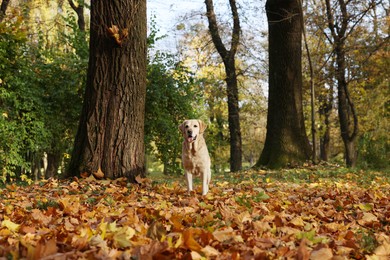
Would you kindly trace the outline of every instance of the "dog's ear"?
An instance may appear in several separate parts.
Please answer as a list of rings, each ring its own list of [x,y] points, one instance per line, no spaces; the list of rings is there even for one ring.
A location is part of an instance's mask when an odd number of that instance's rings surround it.
[[[183,123],[178,126],[178,127],[182,134],[183,132],[184,134],[184,130],[186,121],[183,122]]]
[[[198,130],[200,130],[200,134],[203,134],[205,130],[207,127],[207,126],[202,120],[198,120],[199,125],[200,129]]]

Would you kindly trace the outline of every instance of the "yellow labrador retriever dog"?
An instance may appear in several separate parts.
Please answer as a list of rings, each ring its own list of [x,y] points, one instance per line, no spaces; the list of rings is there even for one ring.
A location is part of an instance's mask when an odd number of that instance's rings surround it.
[[[209,155],[205,140],[203,134],[207,126],[205,123],[200,120],[191,119],[193,120],[185,120],[179,127],[183,135],[184,139],[182,146],[182,162],[185,173],[185,176],[187,184],[188,192],[191,192],[193,189],[193,175],[197,176],[201,176],[202,180],[202,195],[207,195],[209,188],[209,184],[211,177],[211,169],[210,171],[211,164]]]

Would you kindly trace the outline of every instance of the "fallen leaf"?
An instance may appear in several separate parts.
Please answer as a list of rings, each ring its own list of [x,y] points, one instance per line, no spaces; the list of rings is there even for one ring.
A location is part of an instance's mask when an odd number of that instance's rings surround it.
[[[300,244],[297,251],[297,259],[300,260],[309,260],[310,256],[310,251],[306,245],[306,241],[307,240],[303,239]]]
[[[6,219],[2,221],[1,224],[2,227],[6,227],[8,229],[13,232],[17,232],[19,230],[20,226],[20,224],[17,224],[8,219]]]
[[[202,252],[208,257],[214,257],[220,255],[219,251],[215,249],[215,248],[208,245],[206,246],[205,247],[201,249],[201,253]]]
[[[310,256],[310,260],[328,260],[332,259],[333,255],[332,250],[329,248],[322,248],[318,250],[316,250],[311,252]]]
[[[183,234],[183,242],[182,246],[193,251],[197,251],[197,252],[201,251],[202,248],[197,241],[193,238],[194,230],[191,228],[184,230],[182,234]]]
[[[101,179],[105,176],[103,172],[100,167],[99,167],[97,171],[98,172],[93,172],[93,176],[97,178],[97,179]]]
[[[378,222],[378,218],[373,214],[368,212],[364,212],[363,215],[363,217],[359,220],[358,221],[359,224],[365,226],[363,225],[367,225],[370,224],[374,222]]]

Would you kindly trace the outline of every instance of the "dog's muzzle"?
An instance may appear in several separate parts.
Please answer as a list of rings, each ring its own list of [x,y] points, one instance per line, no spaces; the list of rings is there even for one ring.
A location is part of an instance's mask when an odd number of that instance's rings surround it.
[[[198,136],[192,136],[192,134],[188,134],[187,137],[187,142],[189,142],[190,143],[195,141],[197,137]]]

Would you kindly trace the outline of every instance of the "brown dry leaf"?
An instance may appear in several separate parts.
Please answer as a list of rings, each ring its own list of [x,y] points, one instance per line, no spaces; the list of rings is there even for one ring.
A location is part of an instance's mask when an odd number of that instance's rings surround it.
[[[216,248],[215,250],[215,248],[208,245],[201,249],[201,251],[208,257],[215,257],[221,254],[220,253]]]
[[[316,250],[311,252],[310,256],[310,260],[329,260],[333,258],[333,253],[331,249],[329,248],[322,248],[318,250]]]
[[[380,244],[375,250],[373,256],[375,256],[379,258],[380,259],[390,259],[390,237],[382,233],[380,234],[379,234],[377,239]]]
[[[129,185],[127,179],[109,180],[97,180],[93,174],[86,178],[63,180],[48,180],[24,187],[12,184],[0,190],[0,254],[18,259],[38,258],[109,259],[189,259],[193,258],[208,259],[330,259],[388,259],[390,250],[389,227],[385,225],[389,211],[390,185],[373,182],[374,187],[356,187],[355,183],[347,179],[338,183],[315,182],[317,177],[310,173],[312,184],[279,182],[270,177],[258,179],[255,170],[245,171],[248,176],[238,173],[234,183],[215,180],[216,185],[210,191],[210,196],[202,197],[197,193],[186,194],[182,178],[172,184],[147,185],[150,179],[136,178],[140,185]],[[360,241],[365,228],[374,234],[379,246],[368,256]],[[264,189],[270,197],[265,201],[256,195]]]
[[[164,225],[159,222],[155,221],[149,227],[147,231],[147,237],[151,238],[152,239],[160,241],[162,237],[166,235],[166,230],[164,226]]]
[[[43,213],[41,210],[37,209],[33,209],[31,214],[32,218],[33,218],[41,223],[46,226],[51,222],[52,218],[52,216],[48,216],[44,214]]]
[[[242,242],[243,240],[243,239],[240,235],[236,235],[235,231],[230,227],[223,229],[214,231],[212,234],[214,237],[214,238],[220,242],[230,241],[235,242]]]
[[[55,237],[52,238],[46,241],[44,238],[40,240],[37,244],[35,248],[31,247],[29,252],[28,253],[27,258],[30,259],[41,259],[44,257],[52,255],[57,253],[58,251],[57,243]]]
[[[103,172],[100,167],[100,165],[98,169],[96,172],[93,172],[93,176],[98,179],[101,179],[105,176]]]

